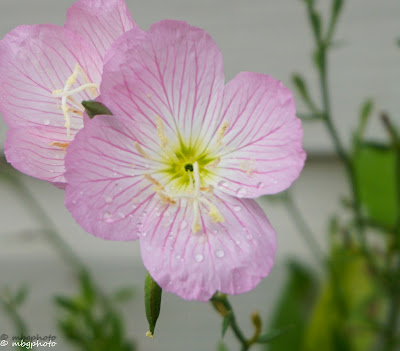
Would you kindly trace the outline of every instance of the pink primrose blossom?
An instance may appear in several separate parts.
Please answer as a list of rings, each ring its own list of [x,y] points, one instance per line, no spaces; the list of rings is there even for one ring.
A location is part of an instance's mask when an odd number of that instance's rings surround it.
[[[179,21],[162,21],[153,25],[147,33],[136,28],[121,36],[107,52],[101,86],[101,101],[113,111],[113,116],[98,116],[88,122],[69,147],[66,159],[66,205],[78,223],[88,232],[108,240],[140,240],[141,252],[145,267],[163,289],[190,300],[207,301],[217,291],[229,294],[244,293],[254,288],[270,271],[273,265],[276,246],[275,232],[260,207],[252,198],[285,190],[297,178],[304,164],[305,154],[302,148],[302,129],[300,120],[296,117],[295,105],[291,92],[278,81],[266,75],[246,72],[238,75],[225,86],[222,54],[207,32]]]
[[[98,97],[104,56],[106,51],[118,36],[136,26],[129,13],[124,0],[79,0],[68,9],[65,27],[48,24],[19,26],[7,34],[0,42],[0,111],[9,128],[5,145],[5,152],[7,159],[15,168],[27,174],[53,183],[60,187],[64,187],[64,160],[66,149],[76,134],[83,126],[83,107],[80,102]]]

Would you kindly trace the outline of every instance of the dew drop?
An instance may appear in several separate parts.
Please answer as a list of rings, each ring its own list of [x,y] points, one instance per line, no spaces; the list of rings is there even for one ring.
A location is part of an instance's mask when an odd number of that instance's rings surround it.
[[[257,185],[257,188],[260,189],[264,188],[265,186],[265,184],[261,182],[260,181]]]
[[[236,244],[239,245],[240,243],[239,239],[238,241],[237,239]]]
[[[179,255],[174,256],[177,258],[175,259],[179,259],[177,260],[181,259],[181,256]]]
[[[49,124],[50,126],[50,120],[46,119],[44,122],[44,125],[48,126]]]
[[[125,218],[125,214],[123,212],[119,212],[118,211],[117,216],[122,219]]]
[[[252,240],[253,238],[254,237],[250,234],[246,235],[246,237],[248,240]]]
[[[113,215],[111,213],[107,212],[104,215],[104,221],[107,223],[113,223],[114,221]]]
[[[113,199],[111,196],[105,196],[104,199],[106,203],[111,203]]]
[[[227,182],[223,180],[221,180],[220,183],[219,181],[217,185],[219,189],[223,188],[221,189],[226,188],[229,186],[227,186]]]
[[[147,232],[141,232],[141,236],[143,237],[147,236]]]
[[[219,259],[220,258],[224,257],[225,253],[223,250],[218,250],[216,251],[216,255]]]
[[[182,230],[186,228],[188,224],[184,219],[181,223],[180,228],[180,230]]]
[[[204,258],[202,254],[196,254],[195,257],[196,262],[202,262]]]
[[[237,212],[241,211],[241,207],[239,206],[234,206],[233,208],[235,212]]]
[[[239,198],[243,197],[247,195],[247,190],[244,188],[238,188],[236,192],[236,193]]]

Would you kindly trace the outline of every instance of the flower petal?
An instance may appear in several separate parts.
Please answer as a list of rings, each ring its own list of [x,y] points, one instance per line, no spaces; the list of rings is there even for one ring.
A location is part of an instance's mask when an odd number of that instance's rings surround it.
[[[47,126],[48,127],[20,127],[8,129],[5,147],[5,153],[7,160],[18,170],[28,175],[47,181],[54,183],[66,183],[63,174],[65,170],[64,165],[65,150],[70,140],[66,137],[65,130],[60,128]]]
[[[137,26],[133,20],[126,5],[125,0],[79,0],[72,5],[68,10],[66,19],[65,28],[80,34],[97,49],[99,54],[104,57],[105,53],[118,36]]]
[[[119,117],[102,115],[86,122],[85,127],[78,133],[68,149],[65,163],[66,167],[65,175],[67,182],[65,204],[77,222],[87,231],[102,238],[112,240],[136,240],[144,207],[154,196],[154,191],[151,183],[147,182],[143,176],[147,169],[146,159],[141,156],[135,148],[135,143],[138,139],[132,133],[135,129],[133,122]]]
[[[218,186],[220,190],[235,196],[252,198],[267,194],[273,194],[288,188],[298,176],[303,167],[306,155],[302,147],[302,141],[303,133],[300,120],[296,116],[295,105],[291,92],[278,81],[269,76],[260,74],[244,72],[236,76],[225,88],[221,122],[228,121],[229,126],[222,141],[224,146],[221,151],[221,161],[216,172],[221,178]]]
[[[148,209],[144,222],[143,232],[140,238],[142,257],[145,266],[151,275],[164,290],[175,293],[185,299],[208,301],[217,290],[229,294],[238,294],[246,292],[254,288],[262,278],[268,275],[272,267],[276,248],[276,242],[275,233],[264,213],[257,203],[253,200],[247,199],[238,199],[217,191],[214,202],[220,212],[225,219],[225,223],[214,223],[208,214],[203,211],[201,217],[203,228],[200,232],[193,234],[191,229],[192,205],[186,200],[181,199],[176,205],[166,205],[157,213],[155,207],[161,208],[162,204],[155,202]]]
[[[64,117],[59,105],[61,99],[53,97],[52,92],[64,87],[67,80],[72,74],[77,63],[85,70],[91,82],[100,83],[102,63],[102,59],[90,45],[79,36],[61,27],[45,24],[47,25],[20,26],[8,33],[0,43],[0,111],[9,127],[24,126],[55,126],[64,127]],[[71,134],[73,134],[83,126],[82,117],[74,114],[72,118]],[[77,101],[93,98],[84,91],[75,96]],[[78,77],[78,82],[82,83]]]
[[[115,114],[130,117],[148,129],[148,134],[157,135],[156,119],[161,118],[167,139],[177,142],[180,136],[187,145],[194,145],[198,140],[203,139],[208,132],[210,127],[216,124],[222,102],[224,83],[223,63],[220,51],[209,35],[204,31],[180,21],[162,21],[153,25],[148,32],[133,30],[124,34],[119,39],[106,56],[103,79],[101,87],[103,101]]]

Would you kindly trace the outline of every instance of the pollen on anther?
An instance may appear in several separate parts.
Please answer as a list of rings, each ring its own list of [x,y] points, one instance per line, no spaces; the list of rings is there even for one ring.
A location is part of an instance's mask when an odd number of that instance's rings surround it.
[[[161,117],[157,115],[156,118],[156,123],[158,136],[160,140],[162,148],[163,147],[165,147],[168,143],[168,138],[166,137],[164,129],[163,124]]]
[[[217,131],[217,144],[220,144],[229,126],[229,122],[227,121],[223,121],[221,125]]]

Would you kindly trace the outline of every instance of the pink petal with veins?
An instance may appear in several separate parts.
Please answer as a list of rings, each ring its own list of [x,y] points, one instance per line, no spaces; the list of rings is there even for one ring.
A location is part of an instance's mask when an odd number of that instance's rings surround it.
[[[135,142],[139,140],[135,134],[137,128],[132,121],[120,117],[101,115],[85,122],[85,126],[77,135],[68,149],[66,160],[66,171],[65,175],[67,182],[65,204],[77,222],[87,231],[102,238],[112,240],[136,240],[140,225],[141,215],[147,203],[152,200],[155,194],[151,184],[142,175],[148,171],[148,165],[151,161],[147,160],[140,155],[135,147]]]
[[[221,108],[224,83],[223,63],[220,51],[209,35],[203,30],[179,21],[162,21],[155,24],[146,32],[139,30],[133,30],[121,36],[107,54],[105,61],[103,80],[101,87],[103,101],[116,115],[127,116],[135,120],[154,134],[157,115],[162,119],[167,137],[175,141],[179,134],[188,145],[194,145],[200,140],[204,138],[215,123]],[[148,146],[154,148],[155,146],[150,140]]]
[[[304,165],[306,155],[302,147],[303,132],[301,122],[296,116],[295,104],[291,92],[278,81],[269,76],[260,74],[243,72],[227,84],[224,93],[224,101],[220,121],[229,121],[229,126],[222,141],[222,148],[220,152],[221,161],[215,171],[219,177],[219,189],[233,196],[254,198],[266,194],[273,194],[287,189],[299,175]]]
[[[20,127],[8,129],[5,147],[5,153],[7,160],[18,170],[28,175],[53,183],[62,183],[66,181],[63,175],[65,170],[64,163],[64,159],[68,142],[65,134],[65,130],[60,128],[47,126],[48,127]]]
[[[49,125],[63,127],[65,122],[61,109],[57,107],[59,100],[52,95],[53,91],[63,88],[67,80],[71,75],[77,63],[85,70],[91,82],[100,83],[101,78],[102,62],[101,58],[93,48],[80,37],[64,28],[53,25],[47,25],[20,26],[9,33],[0,41],[0,111],[9,127],[31,125],[36,126],[41,125],[45,126]],[[81,117],[73,116],[72,121],[72,131],[78,131],[83,125]],[[91,99],[90,95],[85,91],[74,96],[77,101]]]
[[[254,288],[259,283],[261,279],[267,276],[272,268],[276,249],[276,239],[274,231],[262,210],[254,200],[246,199],[238,199],[216,191],[214,201],[225,220],[225,223],[214,223],[207,214],[207,209],[203,207],[202,216],[202,230],[194,235],[191,229],[192,207],[186,200],[181,200],[175,205],[164,206],[160,203],[155,202],[148,207],[147,214],[144,220],[143,232],[140,238],[142,257],[145,266],[151,275],[164,290],[174,293],[187,300],[208,301],[217,290],[229,294],[238,294],[246,292]],[[157,215],[154,207],[160,207]]]
[[[137,26],[133,20],[127,7],[125,0],[79,0],[68,9],[65,27],[66,28],[79,34],[89,42],[98,52],[102,58],[110,46],[119,36]]]

